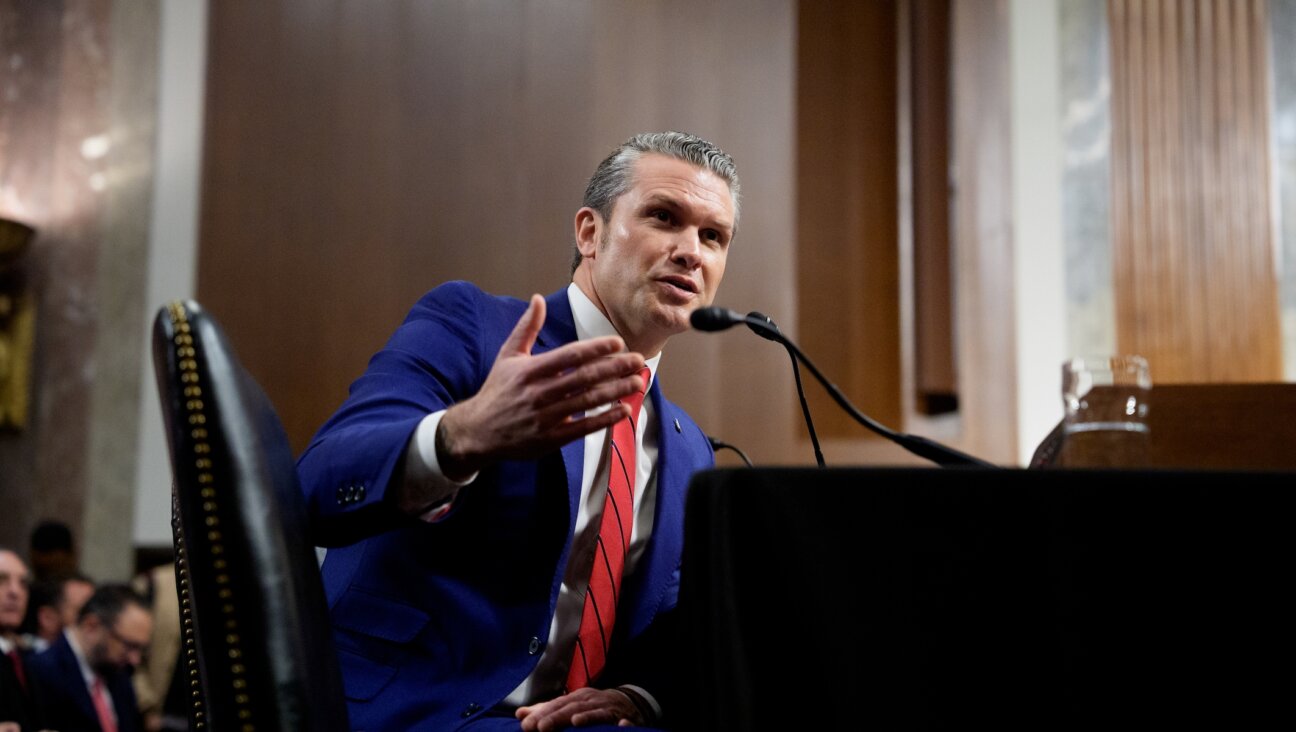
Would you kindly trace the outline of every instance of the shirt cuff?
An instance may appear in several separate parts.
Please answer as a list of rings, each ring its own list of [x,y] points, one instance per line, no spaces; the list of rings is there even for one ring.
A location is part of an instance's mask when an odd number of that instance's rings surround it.
[[[614,688],[627,696],[646,718],[645,723],[651,724],[662,718],[662,711],[658,702],[651,694],[641,687],[629,684],[623,684]]]
[[[461,481],[450,479],[442,472],[436,451],[436,431],[446,410],[431,413],[423,418],[416,429],[407,448],[404,474],[408,489],[427,499],[427,508],[417,516],[421,521],[434,522],[444,518],[450,511],[459,489],[473,482],[477,476],[476,472]]]

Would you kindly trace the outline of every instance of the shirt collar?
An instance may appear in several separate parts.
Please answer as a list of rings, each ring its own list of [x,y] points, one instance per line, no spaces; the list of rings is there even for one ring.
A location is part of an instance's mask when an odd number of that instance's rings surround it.
[[[567,292],[578,340],[614,335],[619,335],[609,320],[578,286],[574,281],[569,285]],[[662,354],[662,352],[644,361],[650,370],[649,389],[652,385]]]
[[[63,632],[76,659],[84,680],[87,686],[91,686],[97,676],[96,672],[89,666],[83,653],[71,628],[65,628]]]
[[[4,636],[0,635],[0,654],[4,654],[6,655],[12,650],[17,648],[17,645]]]

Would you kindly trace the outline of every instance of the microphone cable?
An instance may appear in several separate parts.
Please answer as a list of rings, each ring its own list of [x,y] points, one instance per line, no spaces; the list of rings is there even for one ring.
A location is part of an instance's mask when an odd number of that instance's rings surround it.
[[[804,391],[799,364],[793,350],[780,340],[775,338],[766,331],[752,324],[749,319],[754,318],[763,322],[771,332],[782,334],[772,318],[757,311],[753,311],[747,314],[747,326],[760,337],[777,342],[785,346],[792,366],[800,404],[816,458],[817,466],[821,468],[825,467],[825,462]]]
[[[717,452],[723,449],[728,449],[734,451],[743,461],[747,467],[754,467],[752,463],[745,453],[734,445],[725,442],[714,437],[708,436],[707,438],[713,450]]]

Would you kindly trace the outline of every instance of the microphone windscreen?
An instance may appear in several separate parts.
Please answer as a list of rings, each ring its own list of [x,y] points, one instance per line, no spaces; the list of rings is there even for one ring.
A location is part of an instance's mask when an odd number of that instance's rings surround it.
[[[744,320],[743,316],[731,310],[715,306],[710,306],[694,310],[690,316],[690,325],[697,330],[711,332],[727,329]]]

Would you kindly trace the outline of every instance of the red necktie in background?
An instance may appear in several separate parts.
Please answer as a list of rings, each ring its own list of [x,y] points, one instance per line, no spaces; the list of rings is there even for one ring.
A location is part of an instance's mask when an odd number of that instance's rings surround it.
[[[92,684],[91,694],[95,709],[98,716],[101,729],[105,732],[117,732],[117,726],[108,701],[101,678],[96,676]]]
[[[611,428],[609,451],[609,482],[577,642],[567,680],[568,691],[588,686],[603,669],[614,624],[619,590],[633,526],[635,477],[636,473],[636,427],[650,376],[650,370],[646,367],[640,371],[644,386],[642,391],[623,398],[620,402],[629,406],[632,414]]]
[[[25,674],[25,669],[17,649],[11,649],[8,653],[9,658],[13,667],[16,678],[23,692],[27,692],[27,682]]]

